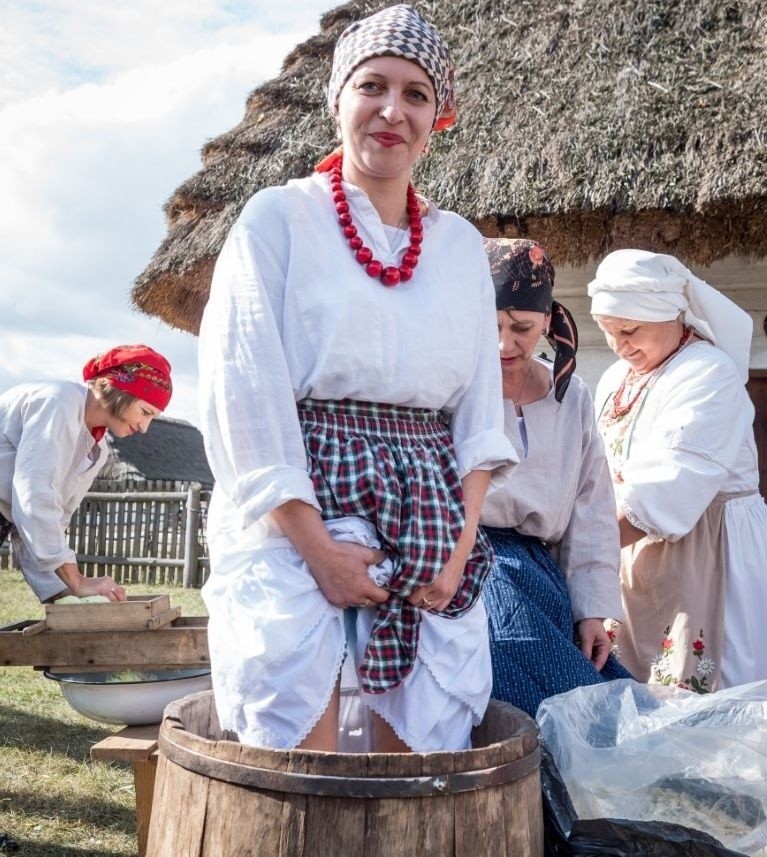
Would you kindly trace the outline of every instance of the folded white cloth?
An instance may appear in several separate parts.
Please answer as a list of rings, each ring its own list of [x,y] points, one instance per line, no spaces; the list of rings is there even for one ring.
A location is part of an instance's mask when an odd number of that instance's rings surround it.
[[[328,521],[326,525],[331,536],[338,541],[356,543],[372,549],[382,549],[374,525],[365,519],[351,516]],[[381,587],[386,587],[394,572],[394,564],[390,558],[386,557],[379,564],[368,566],[368,575],[375,584]]]

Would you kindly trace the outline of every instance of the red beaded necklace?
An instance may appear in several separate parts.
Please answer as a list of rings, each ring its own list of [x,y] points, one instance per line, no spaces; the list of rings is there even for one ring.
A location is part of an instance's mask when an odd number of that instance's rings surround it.
[[[423,228],[421,220],[420,205],[412,184],[407,185],[407,213],[409,221],[410,243],[402,258],[399,266],[385,266],[378,260],[373,258],[372,250],[365,245],[353,221],[345,192],[342,185],[342,160],[340,156],[329,171],[332,198],[335,205],[342,232],[357,260],[365,269],[369,276],[380,279],[384,286],[392,287],[411,278],[419,260],[423,235]]]
[[[675,348],[664,359],[659,365],[649,372],[634,394],[625,404],[620,404],[625,391],[629,377],[633,374],[633,370],[628,370],[621,384],[613,396],[611,403],[605,415],[607,421],[611,423],[619,421],[630,412],[645,388],[657,375],[660,369],[668,363],[672,357],[680,351],[689,340],[692,334],[691,328],[685,326],[679,342]]]

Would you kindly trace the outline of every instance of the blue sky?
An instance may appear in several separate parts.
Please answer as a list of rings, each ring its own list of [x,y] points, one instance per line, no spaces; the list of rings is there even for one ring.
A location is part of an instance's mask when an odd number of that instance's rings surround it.
[[[276,74],[290,49],[319,30],[319,15],[338,4],[332,0],[235,0],[128,0],[0,0],[0,186],[4,203],[0,207],[0,391],[22,381],[52,377],[79,378],[82,364],[94,353],[121,342],[146,342],[166,354],[173,364],[176,392],[166,414],[198,424],[196,400],[196,339],[132,310],[129,301],[130,286],[166,233],[161,207],[177,186],[199,168],[202,144],[240,121],[249,91]]]

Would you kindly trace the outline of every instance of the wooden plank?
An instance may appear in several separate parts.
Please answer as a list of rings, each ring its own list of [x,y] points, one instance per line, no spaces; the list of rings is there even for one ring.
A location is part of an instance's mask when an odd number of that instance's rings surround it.
[[[156,616],[151,617],[146,624],[146,628],[149,630],[153,630],[170,624],[174,620],[180,616],[181,607],[174,607],[176,608],[171,608]]]
[[[309,796],[306,803],[305,826],[306,854],[343,855],[347,857],[363,857],[365,849],[367,801],[358,799]],[[369,758],[363,754],[339,754],[293,751],[289,754],[293,763],[302,773],[329,774],[336,776],[361,776]],[[389,853],[395,855],[393,840]]]
[[[100,500],[96,503],[97,507],[98,522],[96,546],[94,552],[102,556],[107,555],[106,544],[106,535],[108,531],[108,524],[106,518],[106,504],[104,500]],[[96,576],[106,573],[106,565],[102,564],[98,564],[94,571]]]
[[[418,816],[416,828],[413,834],[413,854],[453,855],[455,851],[455,828],[454,824],[455,800],[454,794],[420,800],[421,810]],[[422,775],[435,776],[453,773],[455,766],[455,754],[448,752],[434,752],[422,755]]]
[[[133,534],[133,541],[131,553],[135,557],[139,557],[146,553],[143,549],[141,534],[144,504],[136,502],[134,509]],[[135,582],[141,581],[141,569],[137,569]]]
[[[138,853],[138,857],[145,857],[148,853],[148,839],[157,769],[157,754],[145,761],[138,761],[133,763],[134,782],[136,805],[136,818]]]
[[[127,555],[128,551],[129,511],[130,504],[124,501],[119,504],[118,529],[115,542],[115,554],[118,559]],[[121,584],[127,582],[124,567],[120,564],[116,564],[119,574],[117,578]]]
[[[158,746],[159,723],[155,725],[126,727],[93,745],[90,751],[91,760],[104,761],[118,761],[129,762],[149,760],[156,751]]]
[[[259,843],[253,854],[278,855],[281,835],[282,794],[278,792],[244,788],[236,784],[213,780],[209,789],[207,807],[207,822],[205,828],[205,846],[202,855],[246,855],[254,843]],[[224,741],[209,743],[209,755],[213,758],[242,764],[248,749],[238,743]]]
[[[498,857],[529,857],[525,851],[521,850],[513,854],[507,852],[502,834],[504,823],[504,808],[501,801],[498,788],[487,788],[480,790],[456,794],[454,804],[455,846],[455,854],[492,854]],[[501,762],[500,753],[490,748],[474,749],[469,755],[475,760],[471,767],[479,770],[497,766]]]
[[[65,666],[135,668],[162,665],[166,668],[180,668],[210,665],[207,638],[207,627],[203,624],[194,626],[181,624],[154,630],[116,630],[53,632],[47,631],[33,635],[25,635],[20,631],[0,632],[0,665],[13,666],[61,667]]]
[[[149,544],[149,548],[146,552],[150,555],[158,557],[162,556],[160,549],[160,523],[165,511],[167,503],[162,502],[155,502],[150,508],[150,514],[152,523],[151,532],[151,539]],[[150,584],[155,584],[157,577],[155,571],[156,566],[152,565],[148,567],[146,575],[146,582]]]
[[[170,857],[175,854],[181,857],[201,857],[203,844],[203,836],[207,818],[206,805],[210,780],[173,764],[160,754],[155,785],[154,810],[151,816],[147,848],[147,853],[159,857]]]

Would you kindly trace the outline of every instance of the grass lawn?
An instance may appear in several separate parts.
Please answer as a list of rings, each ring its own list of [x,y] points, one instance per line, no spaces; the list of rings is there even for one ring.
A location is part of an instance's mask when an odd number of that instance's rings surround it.
[[[133,777],[130,765],[89,761],[90,746],[120,728],[97,723],[79,715],[67,704],[57,684],[30,667],[0,667],[0,830],[20,843],[19,857],[102,857],[136,854]],[[43,618],[44,610],[17,571],[0,570],[0,626],[22,619]],[[199,591],[135,585],[126,587],[130,595],[170,592],[172,606],[182,607],[182,615],[206,615]]]

